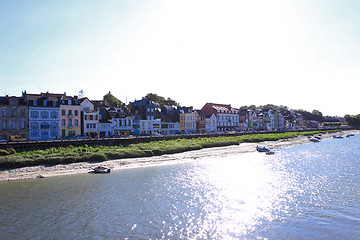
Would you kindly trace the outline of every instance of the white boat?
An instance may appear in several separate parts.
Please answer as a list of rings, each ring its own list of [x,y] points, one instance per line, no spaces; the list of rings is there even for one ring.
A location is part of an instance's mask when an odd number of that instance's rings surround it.
[[[270,149],[266,148],[268,147],[262,146],[257,146],[256,149],[257,151],[262,152],[270,152]]]
[[[320,140],[316,138],[312,138],[308,140],[311,140],[309,141],[316,142],[320,142]]]
[[[94,173],[110,173],[110,168],[102,167],[103,166],[99,166],[94,168],[93,169]]]

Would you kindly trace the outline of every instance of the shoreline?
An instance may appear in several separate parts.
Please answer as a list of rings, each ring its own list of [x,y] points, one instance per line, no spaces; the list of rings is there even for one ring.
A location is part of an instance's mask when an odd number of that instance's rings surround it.
[[[240,154],[256,152],[256,145],[263,145],[273,150],[309,143],[311,143],[307,136],[298,136],[290,139],[283,139],[276,141],[269,141],[254,143],[243,143],[237,145],[222,147],[205,148],[200,150],[196,150],[172,154],[167,154],[159,156],[123,159],[115,160],[110,160],[98,163],[81,162],[66,164],[61,164],[50,166],[46,166],[42,165],[36,166],[17,168],[5,170],[0,170],[0,182],[22,180],[29,179],[44,178],[68,175],[77,174],[83,174],[89,172],[94,167],[100,165],[108,167],[114,170],[133,168],[169,163],[183,162],[187,160],[192,160],[210,157],[223,156],[226,154]],[[341,135],[352,134],[359,134],[360,130],[346,130],[341,133]],[[327,133],[322,135],[322,140],[331,138],[339,133]]]

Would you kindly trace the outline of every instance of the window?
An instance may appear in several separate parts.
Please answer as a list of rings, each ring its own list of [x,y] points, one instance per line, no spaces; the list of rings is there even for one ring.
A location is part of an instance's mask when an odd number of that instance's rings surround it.
[[[30,126],[32,130],[33,129],[38,129],[38,123],[36,122],[31,122]]]
[[[33,106],[37,106],[37,100],[33,100]]]
[[[77,126],[78,126],[78,119],[75,119],[74,121],[74,125]]]
[[[49,113],[46,111],[42,111],[41,113],[41,117],[47,119],[49,117]]]
[[[90,120],[93,120],[93,115],[90,115]]]
[[[51,118],[56,119],[58,118],[58,115],[56,111],[52,111],[51,114]]]
[[[72,110],[68,110],[68,116],[72,116]]]
[[[31,113],[31,117],[34,118],[38,118],[39,116],[39,115],[38,111],[32,111]]]
[[[57,106],[57,102],[55,101],[53,101],[52,106],[55,107]]]
[[[75,116],[78,116],[78,110],[75,110]]]
[[[12,111],[12,116],[15,117],[16,117],[17,113],[17,111],[15,110]]]
[[[71,100],[68,100],[68,105],[72,105],[72,104]]]
[[[72,120],[70,118],[68,121],[68,127],[72,127]]]
[[[22,121],[21,129],[25,129],[25,126],[26,122],[24,121]]]
[[[61,121],[61,125],[64,126],[65,126],[65,119],[62,119]]]
[[[65,116],[65,110],[63,108],[62,112],[62,116]]]
[[[47,106],[47,101],[45,99],[43,102],[43,106]]]
[[[26,110],[22,109],[20,111],[20,117],[23,118],[25,117],[25,111]]]
[[[50,128],[50,124],[47,122],[42,122],[40,126],[41,129],[49,129]]]
[[[15,130],[16,128],[16,121],[14,119],[12,122],[12,129]]]

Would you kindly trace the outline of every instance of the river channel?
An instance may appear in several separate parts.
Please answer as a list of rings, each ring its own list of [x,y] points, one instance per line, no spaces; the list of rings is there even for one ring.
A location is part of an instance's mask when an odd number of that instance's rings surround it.
[[[6,182],[0,182],[0,227],[1,239],[357,239],[360,235],[360,134],[353,137],[338,139],[330,139],[317,143],[312,143],[276,150],[275,155],[268,156],[262,153],[228,154],[222,157],[210,157],[170,164],[119,170],[104,175],[84,174],[41,179]]]

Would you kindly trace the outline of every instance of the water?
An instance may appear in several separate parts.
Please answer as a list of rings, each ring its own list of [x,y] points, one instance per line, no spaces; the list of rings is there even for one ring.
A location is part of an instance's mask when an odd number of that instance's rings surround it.
[[[195,161],[133,169],[119,170],[107,175],[96,175],[90,174],[11,182],[0,183],[0,239],[174,239],[360,239],[360,135],[351,138],[335,139],[277,150],[275,155],[269,156],[260,153],[236,154],[217,158],[199,159]]]

